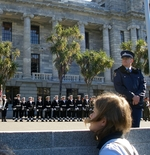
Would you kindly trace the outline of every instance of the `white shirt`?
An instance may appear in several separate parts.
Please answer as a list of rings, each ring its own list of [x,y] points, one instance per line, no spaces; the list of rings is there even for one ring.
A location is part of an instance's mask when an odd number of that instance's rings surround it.
[[[128,148],[126,149],[132,154],[130,155],[138,155],[138,153],[135,149],[129,142],[128,140],[120,138],[116,138],[118,139],[112,139],[106,142],[102,147],[99,152],[99,155],[129,155],[125,149],[124,147]],[[120,144],[117,143],[122,143]],[[135,154],[134,153],[135,150]]]

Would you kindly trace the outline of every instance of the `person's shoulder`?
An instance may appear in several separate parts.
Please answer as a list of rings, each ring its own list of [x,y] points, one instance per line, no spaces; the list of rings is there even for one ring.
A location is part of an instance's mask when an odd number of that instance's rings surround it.
[[[118,68],[114,70],[115,73],[119,71],[123,71],[125,67],[123,66],[122,66],[118,67]]]
[[[137,74],[140,73],[141,73],[141,69],[133,67],[132,68],[132,72]]]

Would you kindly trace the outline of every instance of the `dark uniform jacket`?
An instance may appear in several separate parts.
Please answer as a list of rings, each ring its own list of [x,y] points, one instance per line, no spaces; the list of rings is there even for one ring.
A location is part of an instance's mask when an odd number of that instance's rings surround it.
[[[61,100],[59,105],[60,105],[61,110],[63,110],[63,111],[67,109],[68,107],[68,101],[66,100]]]
[[[75,104],[74,100],[70,100],[69,98],[68,103],[68,109],[69,107],[71,111],[74,111],[75,109]]]
[[[15,109],[16,107],[16,110],[21,110],[22,108],[21,100],[17,98],[16,100],[15,98],[14,105]]]
[[[140,70],[133,67],[131,72],[127,71],[125,67],[123,66],[120,67],[114,71],[114,85],[115,89],[117,92],[125,97],[130,104],[134,95],[138,95],[140,97],[140,101],[138,105],[132,105],[132,104],[130,105],[138,108],[141,107],[142,109],[143,97],[145,96],[146,90],[146,83],[142,74]]]
[[[35,104],[35,102],[33,102],[27,101],[26,106],[26,108],[30,110],[34,110]]]
[[[90,100],[88,99],[84,99],[83,102],[83,106],[86,111],[90,109]]]
[[[3,106],[2,110],[7,110],[8,106],[8,101],[6,99],[6,102],[3,98],[2,100],[2,108]]]
[[[81,98],[80,100],[78,99],[77,99],[75,104],[78,109],[78,110],[82,111],[83,106]]]
[[[52,105],[51,101],[45,101],[44,104],[44,108],[47,108],[45,109],[50,110],[52,106]]]
[[[55,100],[55,98],[52,102],[52,108],[57,111],[59,111],[60,107],[60,101],[59,100]]]
[[[36,107],[36,109],[38,109],[42,110],[44,108],[44,104],[43,103],[41,99],[41,101],[37,100]]]
[[[23,101],[21,102],[22,106],[22,110],[26,110],[27,108],[27,102],[25,101]]]

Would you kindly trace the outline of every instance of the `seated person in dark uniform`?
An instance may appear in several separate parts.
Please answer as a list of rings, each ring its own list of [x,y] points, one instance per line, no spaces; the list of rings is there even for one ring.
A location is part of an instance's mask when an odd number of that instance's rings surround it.
[[[90,105],[90,101],[88,97],[88,95],[85,95],[84,99],[83,100],[83,117],[84,117],[88,118],[89,116]]]
[[[69,122],[70,120],[75,121],[75,113],[76,115],[75,106],[75,100],[73,99],[73,95],[70,95],[68,99],[68,106],[67,115],[69,118]]]
[[[68,105],[68,101],[66,100],[66,96],[62,96],[60,103],[60,121],[64,121],[62,120],[67,121],[67,113],[66,115],[67,110],[66,112]]]
[[[78,94],[77,99],[75,103],[76,105],[76,109],[75,109],[77,112],[77,121],[82,121],[82,114],[83,106],[82,102],[81,95],[79,95]]]
[[[40,116],[42,123],[44,121],[43,116],[43,111],[44,105],[42,99],[42,98],[43,97],[39,96],[36,104],[37,114],[36,120],[37,122]]]
[[[56,94],[52,102],[53,114],[53,121],[58,120],[56,121],[60,121],[60,102],[58,98],[58,94],[57,96]]]
[[[51,121],[51,109],[52,111],[51,107],[52,109],[52,104],[50,98],[50,96],[46,96],[46,101],[44,103],[45,119],[45,121],[48,121],[46,120]]]
[[[32,97],[29,97],[29,101],[28,99],[26,106],[27,104],[26,109],[27,107],[28,116],[27,121],[31,120],[33,123],[34,119],[34,113],[35,105],[35,101],[34,103]]]

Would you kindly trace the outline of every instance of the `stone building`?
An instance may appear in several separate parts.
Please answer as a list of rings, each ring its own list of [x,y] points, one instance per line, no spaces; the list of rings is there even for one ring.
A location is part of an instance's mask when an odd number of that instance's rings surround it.
[[[12,79],[7,82],[6,93],[8,97],[13,98],[18,93],[27,98],[32,95],[36,100],[38,95],[44,96],[49,95],[53,98],[54,95],[58,94],[59,84],[57,72],[53,64],[53,56],[49,50],[50,44],[46,40],[57,23],[68,26],[78,25],[81,33],[84,37],[84,39],[81,43],[81,50],[90,49],[98,50],[102,49],[106,51],[107,55],[112,57],[114,59],[115,63],[111,69],[107,69],[106,71],[95,78],[91,86],[90,95],[97,95],[103,91],[114,91],[112,79],[113,71],[116,68],[121,64],[120,53],[120,46],[121,42],[131,40],[135,43],[137,39],[146,39],[146,35],[145,18],[143,0],[94,0],[90,1],[80,0],[1,0],[0,5],[0,41],[11,41],[14,48],[18,48],[21,52],[20,57],[16,60],[19,66],[15,75]],[[73,63],[70,70],[65,77],[63,81],[62,95],[67,95],[72,94],[76,97],[77,94],[85,95],[87,92],[86,86],[77,64]]]

